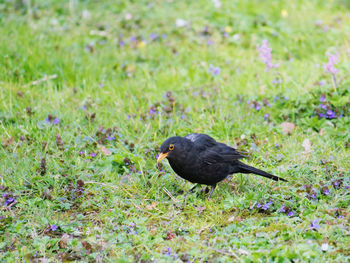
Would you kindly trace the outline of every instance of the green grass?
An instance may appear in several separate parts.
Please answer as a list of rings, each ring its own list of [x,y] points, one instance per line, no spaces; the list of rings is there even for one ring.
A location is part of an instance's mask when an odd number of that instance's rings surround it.
[[[350,260],[349,168],[350,84],[349,77],[350,23],[348,2],[340,0],[280,1],[222,1],[222,7],[216,9],[211,1],[33,1],[13,1],[0,2],[0,193],[0,257],[4,262],[37,261],[46,259],[50,261],[161,262],[177,261],[206,262],[306,262],[345,262]],[[185,193],[192,186],[175,175],[165,160],[162,172],[155,165],[160,144],[173,134],[182,136],[192,132],[207,133],[216,139],[249,153],[246,162],[287,179],[288,183],[277,183],[258,176],[237,174],[219,184],[210,201],[200,189],[190,196],[184,210],[180,209]],[[272,49],[272,63],[278,63],[279,67],[266,71],[256,48],[266,38]],[[323,64],[327,63],[327,52],[338,53],[339,60],[335,86],[331,74],[323,72]],[[339,116],[333,119],[318,118],[322,94],[326,97],[325,105]],[[281,125],[285,121],[297,125],[290,135],[283,133]],[[222,70],[216,77],[208,72],[210,63]],[[175,21],[180,18],[187,21],[186,27],[177,27]],[[49,114],[61,121],[57,124],[45,121]],[[272,201],[267,211],[256,206]],[[311,148],[308,153],[302,145],[310,139]],[[311,220],[318,220],[319,229],[311,228]],[[159,35],[155,41],[149,40],[151,32]],[[205,26],[209,28],[210,36],[203,33]],[[250,105],[261,105],[260,111]],[[226,26],[230,37],[224,36]],[[109,141],[106,136],[116,137]]]

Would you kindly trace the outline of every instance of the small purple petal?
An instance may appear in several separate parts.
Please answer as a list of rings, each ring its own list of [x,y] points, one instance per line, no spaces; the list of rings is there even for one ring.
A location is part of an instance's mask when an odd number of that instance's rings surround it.
[[[52,122],[53,125],[59,124],[60,122],[61,121],[57,118],[55,118]]]
[[[58,226],[53,224],[53,225],[50,226],[50,230],[52,231],[56,231],[58,228]]]
[[[313,220],[311,220],[310,223],[310,227],[314,229],[319,230],[320,228],[319,223],[318,225],[319,220],[317,219]]]
[[[106,140],[111,141],[115,140],[115,137],[113,136],[108,136],[107,135]]]

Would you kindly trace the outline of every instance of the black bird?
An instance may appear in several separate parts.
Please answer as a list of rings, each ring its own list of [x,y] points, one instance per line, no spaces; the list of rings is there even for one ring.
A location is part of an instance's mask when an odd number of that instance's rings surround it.
[[[194,190],[199,184],[204,184],[212,187],[211,188],[208,199],[210,198],[215,188],[217,183],[225,179],[228,175],[236,173],[252,173],[277,181],[288,181],[284,179],[245,164],[239,161],[239,159],[246,157],[233,148],[222,143],[217,142],[211,137],[204,134],[194,133],[181,137],[177,136],[169,138],[162,144],[160,149],[161,153],[157,160],[157,164],[165,158],[167,158],[173,170],[181,177],[191,182],[197,184],[186,194],[185,201],[188,194]]]

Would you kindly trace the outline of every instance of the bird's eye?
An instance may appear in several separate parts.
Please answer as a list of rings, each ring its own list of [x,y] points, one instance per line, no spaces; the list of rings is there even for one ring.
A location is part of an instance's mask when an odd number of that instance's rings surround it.
[[[173,150],[174,148],[174,144],[170,144],[169,146],[169,150]]]

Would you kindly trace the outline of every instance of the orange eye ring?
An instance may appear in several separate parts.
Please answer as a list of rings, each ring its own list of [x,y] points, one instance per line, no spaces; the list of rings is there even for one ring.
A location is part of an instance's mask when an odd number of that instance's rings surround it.
[[[170,144],[169,146],[169,150],[173,150],[174,148],[174,144]]]

